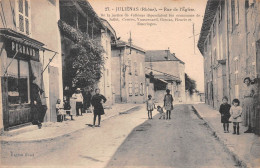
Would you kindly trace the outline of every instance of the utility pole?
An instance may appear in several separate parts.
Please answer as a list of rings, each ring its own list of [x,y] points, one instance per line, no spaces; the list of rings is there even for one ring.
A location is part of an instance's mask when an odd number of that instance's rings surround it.
[[[130,55],[131,53],[132,48],[131,50],[132,47],[132,44],[131,31],[130,32],[130,37],[128,41],[130,45]]]

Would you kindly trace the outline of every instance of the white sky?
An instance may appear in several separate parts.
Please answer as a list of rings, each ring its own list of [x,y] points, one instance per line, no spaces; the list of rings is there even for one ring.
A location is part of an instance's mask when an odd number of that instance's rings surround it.
[[[98,15],[110,13],[111,14],[125,14],[123,13],[131,14],[131,12],[119,12],[111,11],[109,12],[105,11],[105,7],[109,7],[110,9],[114,9],[117,7],[134,7],[165,8],[163,7],[171,8],[175,7],[179,9],[181,7],[192,8],[196,10],[193,12],[165,12],[161,11],[155,12],[149,12],[149,14],[195,14],[193,15],[199,14],[199,17],[193,17],[191,22],[157,22],[157,26],[138,26],[135,22],[113,21],[109,21],[109,17],[102,17],[108,20],[117,33],[117,37],[121,37],[121,40],[127,41],[129,37],[129,32],[131,31],[133,43],[138,46],[146,50],[165,50],[169,47],[172,53],[175,53],[178,58],[185,62],[185,72],[192,78],[196,81],[198,90],[204,92],[204,80],[203,61],[203,57],[197,48],[197,43],[199,35],[196,36],[196,40],[195,55],[194,52],[194,46],[193,37],[189,38],[192,34],[192,24],[195,23],[195,35],[200,33],[202,22],[207,0],[139,0],[88,0]],[[132,13],[144,14],[148,14],[148,12],[134,12]]]

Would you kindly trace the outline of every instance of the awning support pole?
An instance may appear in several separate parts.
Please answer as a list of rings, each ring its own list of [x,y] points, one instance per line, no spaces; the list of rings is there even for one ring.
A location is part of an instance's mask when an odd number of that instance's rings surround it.
[[[41,74],[42,75],[47,68],[54,58],[56,56],[57,52],[55,52],[55,54],[53,56],[44,69]]]

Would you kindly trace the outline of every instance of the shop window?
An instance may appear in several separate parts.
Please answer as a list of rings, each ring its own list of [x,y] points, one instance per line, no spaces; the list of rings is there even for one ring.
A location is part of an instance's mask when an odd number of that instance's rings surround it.
[[[13,61],[10,65],[7,72],[8,76],[7,80],[8,86],[8,101],[10,105],[15,104],[20,104],[29,103],[29,69],[28,62],[22,61],[13,60]],[[9,58],[7,58],[7,62],[9,62],[12,60]]]
[[[17,1],[18,5],[17,4],[18,8],[18,10],[17,8],[18,13],[17,17],[19,18],[16,19],[18,23],[18,27],[17,27],[19,31],[26,34],[27,35],[31,34],[30,33],[30,10],[29,1],[27,0],[19,0]]]

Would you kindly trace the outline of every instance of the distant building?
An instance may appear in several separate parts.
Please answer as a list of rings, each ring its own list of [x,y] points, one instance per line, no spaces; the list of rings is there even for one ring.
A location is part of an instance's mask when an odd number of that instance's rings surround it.
[[[0,127],[7,130],[13,127],[30,124],[31,120],[31,88],[32,76],[36,77],[37,85],[44,90],[44,94],[41,98],[43,104],[47,106],[48,110],[45,116],[45,121],[51,121],[53,115],[56,115],[56,110],[53,104],[58,98],[62,99],[63,95],[62,88],[62,71],[61,50],[59,29],[57,23],[59,19],[59,1],[51,0],[43,0],[39,1],[29,0],[15,0],[17,1],[0,0],[2,8],[0,9],[2,21],[0,24],[1,30],[0,28],[1,72],[1,78],[2,84],[0,88],[0,98],[2,103],[0,105],[0,114],[3,118],[3,122],[1,119]]]
[[[133,45],[122,41],[117,41],[117,43],[112,46],[112,66],[113,70],[112,77],[113,92],[116,103],[124,102],[131,103],[142,103],[146,100],[145,93],[145,74],[144,70],[145,64],[145,51],[139,47]]]
[[[185,71],[184,73],[185,67],[185,63],[176,57],[174,53],[170,53],[170,51],[168,50],[148,50],[147,52],[146,50],[145,65],[148,75],[151,71],[154,76],[154,77],[158,79],[162,82],[162,80],[167,83],[167,87],[160,87],[157,89],[157,93],[156,98],[157,96],[158,100],[163,100],[163,97],[165,93],[165,90],[167,88],[171,90],[171,93],[174,97],[175,101],[180,102],[185,101]],[[158,92],[159,89],[164,90],[164,93],[162,93]]]

